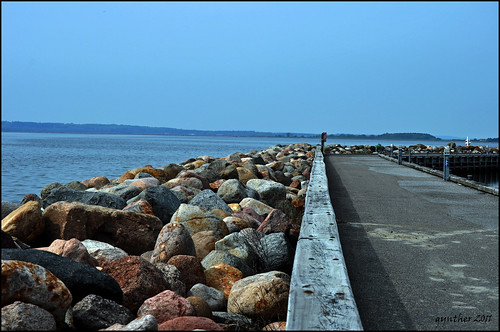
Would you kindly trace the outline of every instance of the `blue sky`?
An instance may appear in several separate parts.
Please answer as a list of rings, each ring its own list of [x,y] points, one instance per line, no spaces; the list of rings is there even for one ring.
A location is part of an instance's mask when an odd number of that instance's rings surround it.
[[[249,130],[278,132],[380,134],[387,132],[418,132],[459,137],[498,137],[498,2],[113,2],[10,2],[2,1],[2,120],[46,122],[123,124],[210,130]]]

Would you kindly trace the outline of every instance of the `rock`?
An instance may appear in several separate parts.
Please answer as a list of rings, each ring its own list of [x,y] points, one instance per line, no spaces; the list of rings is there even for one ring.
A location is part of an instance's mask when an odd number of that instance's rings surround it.
[[[99,189],[104,186],[110,183],[109,179],[107,177],[103,176],[97,176],[90,179],[87,186],[89,188],[94,188]]]
[[[224,218],[223,220],[226,224],[230,233],[240,232],[239,231],[245,228],[251,228],[252,224],[246,220],[237,217],[231,216]]]
[[[1,239],[0,244],[1,242],[1,248],[7,248],[20,249],[16,244],[13,238],[7,233],[2,230],[1,233]]]
[[[262,223],[257,229],[265,234],[275,233],[280,232],[284,232],[291,227],[291,221],[282,211],[277,209],[273,209]]]
[[[37,195],[33,193],[32,193],[25,195],[21,201],[21,203],[19,204],[23,205],[28,202],[31,201],[35,201],[39,203],[40,203],[40,207],[41,205],[41,198]]]
[[[192,305],[195,311],[195,316],[201,317],[212,318],[212,311],[208,304],[203,298],[195,296],[190,296],[186,298]]]
[[[2,249],[2,270],[1,274],[2,282],[2,293],[1,300],[2,308],[17,301],[33,304],[46,310],[54,317],[57,327],[60,328],[64,327],[64,323],[66,312],[70,307],[72,300],[72,294],[63,282],[47,269],[37,264],[16,260],[8,260],[4,255],[4,250],[19,250],[17,249]],[[2,328],[3,326],[3,316],[2,314]]]
[[[221,197],[223,201],[229,204],[232,203],[239,203],[243,199],[247,197],[251,197],[256,199],[260,198],[259,194],[255,190],[248,188],[242,183],[236,179],[229,179],[224,182],[219,188],[216,194]]]
[[[246,222],[249,226],[249,227],[254,228],[257,229],[261,224],[261,222],[265,219],[258,215],[253,209],[247,208],[243,208],[242,210],[237,212],[233,213],[232,218],[237,218],[242,220]],[[239,222],[235,219],[231,219],[230,221],[235,222],[238,226],[241,229],[248,228],[248,227],[244,227],[242,228],[242,226],[247,226],[243,223]]]
[[[73,319],[75,326],[78,330],[97,330],[105,328],[117,323],[122,324],[127,324],[136,318],[126,307],[108,299],[103,298],[97,295],[90,294],[77,303],[73,307]]]
[[[168,179],[167,181],[174,178],[183,170],[184,170],[184,167],[174,163],[171,163],[163,167],[158,168],[164,171],[166,176]]]
[[[262,201],[271,206],[273,206],[277,202],[281,200],[286,200],[286,189],[283,184],[263,179],[252,179],[247,182],[247,187],[251,188],[257,191],[260,195]]]
[[[2,219],[1,226],[1,230],[16,238],[29,244],[33,244],[44,230],[45,224],[42,218],[42,212],[39,201],[29,201],[20,207],[12,212]]]
[[[139,255],[146,251],[153,250],[156,239],[162,227],[162,222],[156,217],[151,215],[124,211],[98,206],[87,205],[80,203],[56,202],[50,206],[44,211],[43,218],[46,226],[44,235],[48,240],[77,238],[79,240],[92,239],[107,243],[120,248],[132,255]]]
[[[181,203],[177,197],[167,187],[163,186],[156,186],[144,190],[137,196],[139,199],[143,199],[149,202],[153,209],[155,215],[162,221],[163,225],[169,222],[172,216],[179,207]]]
[[[201,231],[194,234],[192,238],[196,252],[196,256],[201,262],[211,251],[215,249],[215,243],[222,238],[214,231]]]
[[[264,331],[285,331],[286,329],[286,321],[282,321],[278,322],[273,322],[268,324],[261,329]]]
[[[74,202],[79,202],[84,204],[101,206],[116,209],[121,209],[126,206],[126,201],[120,197],[115,195],[104,192],[95,192],[74,190],[64,187],[60,187],[51,191],[51,192],[42,202],[42,206],[45,210],[52,204],[59,201]]]
[[[242,272],[244,276],[249,276],[255,274],[255,271],[250,267],[240,258],[226,251],[222,250],[218,250],[216,249],[209,253],[201,262],[202,266],[207,269],[214,265],[219,264],[225,264],[230,265],[238,269]]]
[[[215,264],[205,270],[206,285],[222,292],[226,300],[228,299],[231,289],[236,281],[240,280],[244,277],[243,273],[238,269],[233,266],[226,264]]]
[[[143,213],[155,216],[153,210],[151,206],[146,200],[140,199],[140,200],[133,202],[129,204],[123,208],[123,211],[139,213]]]
[[[193,171],[181,171],[177,176],[178,179],[194,179],[192,178],[199,180],[201,184],[201,187],[196,189],[204,190],[202,189],[210,189],[210,183],[207,178]]]
[[[120,183],[120,184],[113,186],[101,189],[102,192],[104,192],[116,195],[122,198],[126,201],[130,200],[131,198],[135,197],[143,191],[136,186],[131,186],[130,184],[126,183]]]
[[[121,249],[104,242],[88,239],[81,242],[86,248],[90,256],[96,259],[98,263],[98,266],[102,266],[117,259],[128,256],[128,253]]]
[[[223,327],[225,331],[259,331],[260,329],[257,323],[253,320],[243,315],[237,314],[228,313],[223,311],[212,311],[213,320]]]
[[[180,272],[185,283],[186,289],[190,289],[194,284],[201,283],[205,283],[206,281],[203,267],[200,262],[196,256],[184,255],[177,255],[172,257],[168,260],[167,264],[174,265]]]
[[[192,236],[198,232],[203,231],[213,231],[221,238],[229,233],[226,224],[217,216],[195,205],[185,204],[181,204],[177,211],[174,214],[171,219],[171,223],[180,223],[185,227]]]
[[[193,285],[186,295],[189,297],[194,296],[204,299],[208,305],[211,311],[216,311],[225,310],[227,304],[227,300],[223,292],[213,287],[211,287],[201,283]]]
[[[46,310],[36,305],[19,301],[13,303],[2,307],[1,312],[1,331],[29,331],[56,330],[56,322],[53,315]]]
[[[102,271],[108,274],[116,280],[123,292],[123,303],[134,315],[145,300],[165,290],[168,286],[163,276],[163,273],[156,268],[153,264],[138,256],[127,256],[109,263],[103,267]]]
[[[181,273],[176,266],[165,263],[157,262],[154,264],[162,273],[164,278],[167,283],[167,289],[173,291],[180,296],[184,296],[186,293],[186,286],[183,278]]]
[[[151,262],[154,264],[158,262],[167,263],[171,257],[178,255],[187,255],[196,256],[195,246],[189,231],[180,223],[172,222],[163,226],[156,240],[155,246],[151,258]]]
[[[220,219],[224,219],[226,217],[230,216],[231,214],[226,211],[224,211],[220,209],[212,209],[214,210],[209,211],[220,218]]]
[[[240,202],[240,206],[243,208],[247,207],[253,209],[257,214],[262,215],[266,215],[272,211],[273,209],[274,208],[258,200],[248,197],[246,198],[245,198]]]
[[[39,265],[50,271],[55,276],[62,281],[71,293],[74,304],[90,294],[95,294],[114,301],[120,304],[123,302],[123,294],[119,284],[108,274],[88,265],[80,263],[68,258],[57,255],[53,253],[42,250],[32,249],[2,249],[2,259],[17,260]]]
[[[222,327],[209,318],[204,317],[188,316],[178,317],[158,325],[158,330],[169,331],[199,331],[197,330],[206,331],[224,331]]]
[[[54,253],[63,257],[69,258],[77,262],[89,265],[93,267],[98,266],[97,260],[89,254],[86,247],[76,238],[73,238],[69,240],[64,240],[60,239],[54,240],[48,248],[44,249],[50,252]]]
[[[226,202],[220,197],[211,190],[207,189],[202,191],[192,199],[189,203],[190,205],[194,205],[199,207],[205,210],[210,211],[214,209],[220,209],[229,213],[233,212]]]
[[[225,179],[219,179],[209,184],[210,188],[211,189],[215,192],[217,192],[221,185],[226,181],[228,181]]]
[[[220,240],[215,243],[215,250],[226,251],[235,256],[243,260],[245,264],[254,269],[254,271],[257,266],[257,255],[254,251],[252,247],[249,245],[244,237],[238,233],[233,233],[226,236]]]
[[[131,175],[132,175],[134,179],[136,175],[140,173],[147,173],[159,180],[160,183],[164,183],[171,179],[171,174],[170,174],[162,168],[154,168],[149,165],[146,166],[140,167],[129,171]]]
[[[127,325],[123,325],[118,323],[111,326],[105,329],[100,330],[113,331],[158,331],[158,325],[156,319],[153,315],[144,315],[146,316],[139,317],[135,319]]]
[[[252,172],[252,171],[245,167],[237,167],[238,177],[238,179],[241,183],[245,184],[251,179],[257,179],[259,174],[257,168],[255,166],[255,168],[257,171],[256,173]]]
[[[9,214],[13,211],[20,207],[22,204],[11,202],[5,201],[1,201],[2,219],[3,219]]]
[[[263,273],[241,279],[234,284],[231,290],[228,300],[228,313],[242,314],[251,318],[258,318],[266,320],[281,319],[285,319],[287,312],[288,297],[290,285],[290,277],[286,273],[274,271]]]
[[[40,196],[42,200],[49,196],[52,190],[64,186],[60,183],[58,182],[54,182],[44,186],[41,191]]]
[[[79,181],[72,181],[64,185],[64,187],[71,189],[83,191],[88,189],[88,187],[86,185]]]
[[[260,270],[264,272],[275,270],[290,273],[293,263],[293,249],[285,233],[272,233],[261,238],[260,243],[260,247],[263,251],[258,252],[261,264]]]
[[[156,319],[159,325],[164,322],[182,316],[195,316],[195,309],[189,301],[170,290],[165,290],[145,300],[137,311],[138,316],[153,315]]]
[[[172,189],[178,186],[186,187],[192,189],[203,190],[203,183],[199,178],[193,177],[179,177],[170,180],[163,185],[167,187],[167,188]]]

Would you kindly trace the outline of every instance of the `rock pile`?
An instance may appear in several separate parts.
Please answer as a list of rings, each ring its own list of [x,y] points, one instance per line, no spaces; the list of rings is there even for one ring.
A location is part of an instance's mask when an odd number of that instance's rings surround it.
[[[443,153],[446,147],[449,147],[451,153],[499,153],[498,147],[489,147],[480,145],[476,146],[461,146],[452,141],[443,146],[433,146],[421,144],[409,145],[410,146],[403,145],[401,146],[403,153],[407,153],[409,150],[412,153]],[[329,144],[324,147],[324,154],[374,154],[378,153],[389,154],[391,150],[391,146],[373,145],[353,145],[349,146],[337,144]],[[399,146],[394,145],[392,148],[395,153],[399,150]]]
[[[45,186],[39,195],[27,194],[21,203],[2,202],[2,330],[84,329],[97,330],[230,330],[284,329],[291,272],[315,147],[305,143],[286,145],[277,145],[264,150],[232,154],[222,158],[204,156],[157,168],[148,165],[127,171],[116,180],[100,176],[66,184],[52,183]]]

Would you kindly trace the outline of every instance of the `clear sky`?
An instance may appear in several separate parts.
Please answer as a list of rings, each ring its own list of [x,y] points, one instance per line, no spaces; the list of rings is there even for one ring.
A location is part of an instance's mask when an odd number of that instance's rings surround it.
[[[498,137],[499,106],[498,101],[498,2],[166,2],[1,2],[2,78],[2,121],[123,124],[208,130],[247,130],[304,133],[329,133],[376,134],[400,132],[421,132],[437,136],[474,137],[479,138]]]

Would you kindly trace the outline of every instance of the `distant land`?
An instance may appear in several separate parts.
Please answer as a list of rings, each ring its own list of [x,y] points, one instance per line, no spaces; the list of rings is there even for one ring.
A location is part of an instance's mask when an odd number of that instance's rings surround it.
[[[212,131],[204,130],[181,129],[166,127],[155,127],[113,124],[90,124],[56,123],[24,122],[18,121],[1,121],[1,132],[22,132],[45,133],[68,133],[91,134],[124,134],[147,135],[177,135],[200,136],[235,136],[258,137],[290,137],[319,138],[321,133],[302,133],[280,132],[240,131],[224,131],[216,130]],[[327,138],[348,139],[382,139],[405,140],[428,140],[439,141],[444,139],[425,133],[385,133],[378,135],[352,134],[328,134]],[[499,138],[487,138],[480,141],[497,142]],[[458,138],[455,140],[460,140],[463,138]],[[471,138],[471,140],[480,140]]]

